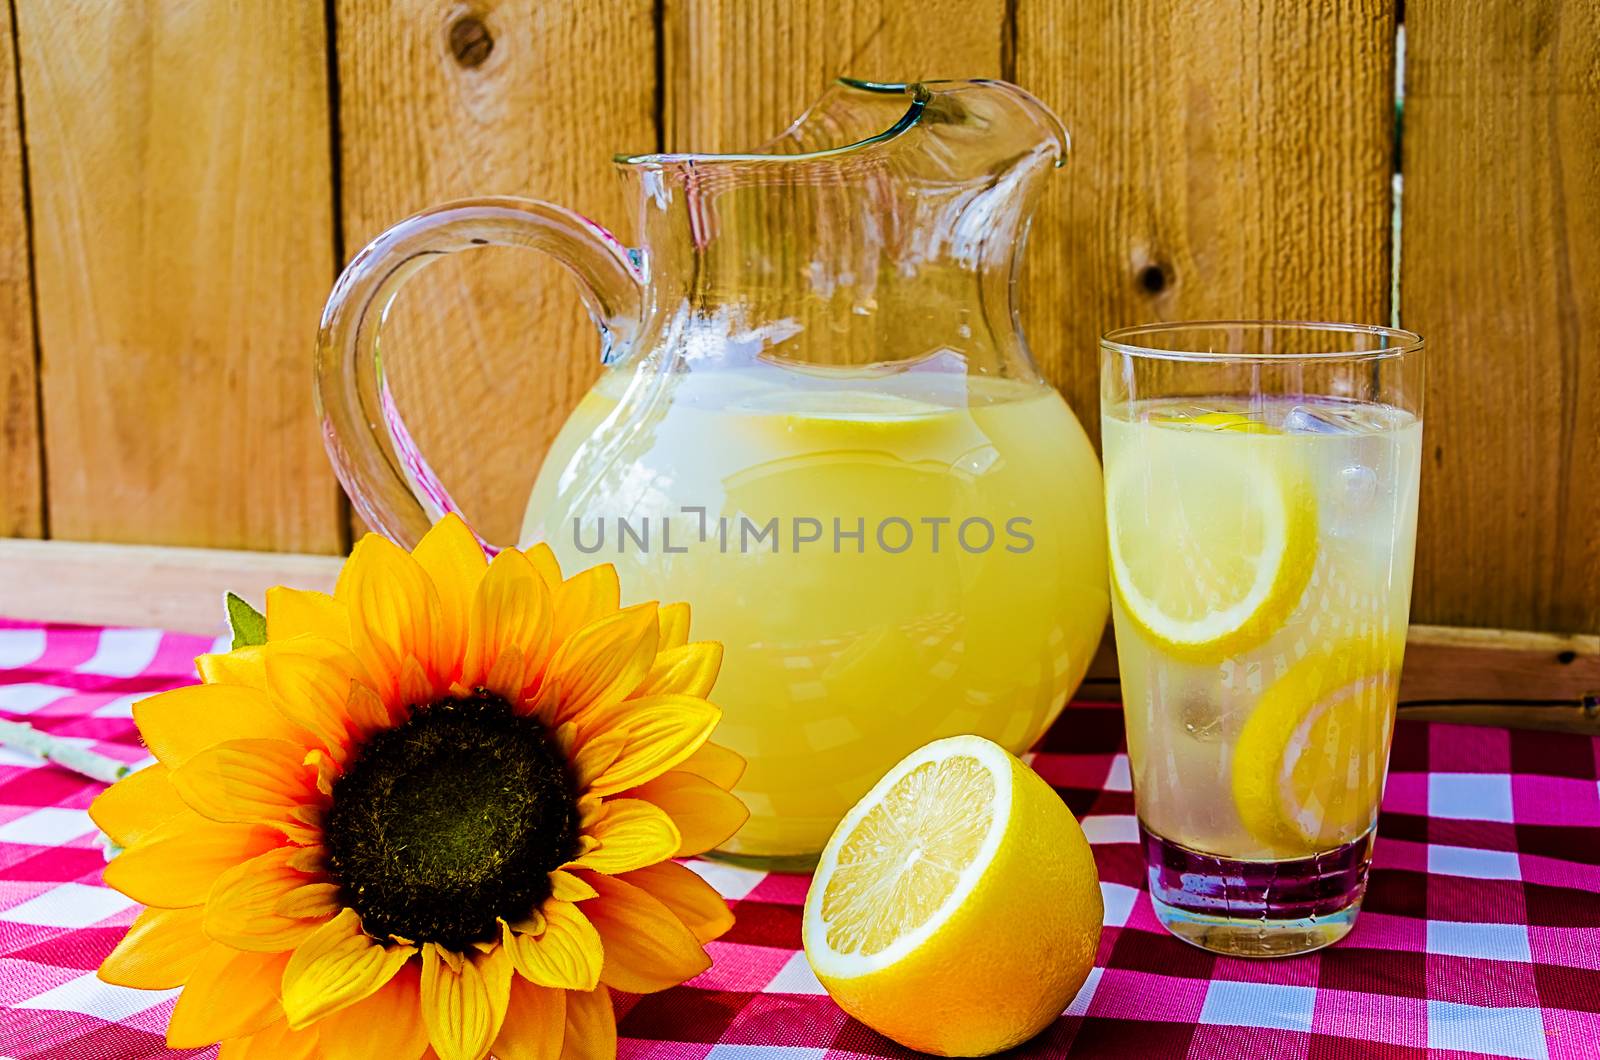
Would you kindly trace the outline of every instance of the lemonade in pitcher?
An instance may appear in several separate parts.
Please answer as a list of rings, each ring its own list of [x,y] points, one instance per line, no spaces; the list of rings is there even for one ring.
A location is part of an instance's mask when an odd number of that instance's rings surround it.
[[[753,816],[726,852],[797,857],[820,848],[843,813],[899,758],[936,737],[976,732],[1021,752],[1053,718],[1084,674],[1105,619],[1104,528],[1098,505],[1099,468],[1085,434],[1056,391],[1046,385],[942,373],[803,372],[758,365],[684,373],[659,415],[618,451],[597,454],[582,448],[617,411],[623,379],[606,382],[586,397],[557,438],[530,501],[522,539],[549,541],[567,570],[605,561],[616,564],[626,601],[692,600],[695,637],[722,641],[727,653],[713,698],[727,710],[717,739],[742,753],[750,764],[738,790]]]
[[[711,698],[724,710],[717,737],[749,762],[737,789],[751,819],[719,852],[776,868],[809,868],[846,810],[904,754],[936,737],[975,732],[1023,752],[1054,718],[1094,657],[1108,610],[1102,481],[1093,451],[1073,413],[1037,370],[1020,330],[1015,294],[1026,233],[1046,178],[1058,170],[1069,147],[1060,119],[1018,86],[987,80],[892,84],[842,79],[785,132],[753,151],[728,154],[654,153],[616,157],[632,203],[633,248],[587,219],[546,202],[493,197],[446,204],[394,225],[354,259],[331,295],[318,346],[319,393],[329,454],[362,519],[410,544],[455,503],[403,422],[388,368],[410,352],[378,345],[383,312],[406,277],[440,255],[492,244],[540,249],[568,268],[601,335],[603,370],[545,455],[508,445],[496,417],[475,409],[452,422],[482,435],[467,451],[533,472],[520,543],[548,541],[568,572],[614,563],[625,602],[687,602],[695,638],[722,641],[726,654]],[[571,367],[551,358],[551,375],[569,380]],[[530,393],[530,416],[550,405]]]
[[[1290,354],[1275,363],[1267,352],[1238,366],[1247,384],[1280,375],[1286,391],[1212,395],[1193,391],[1231,371],[1192,336],[1180,350],[1151,351],[1155,369],[1132,368],[1107,384],[1102,420],[1113,606],[1131,769],[1158,915],[1180,936],[1221,951],[1252,955],[1302,951],[1334,940],[1348,930],[1361,895],[1386,768],[1408,620],[1421,457],[1421,419],[1415,410],[1362,395],[1385,368],[1359,360],[1336,372],[1323,360],[1296,371]],[[1320,370],[1324,392],[1304,390]],[[1166,388],[1189,393],[1143,397]]]

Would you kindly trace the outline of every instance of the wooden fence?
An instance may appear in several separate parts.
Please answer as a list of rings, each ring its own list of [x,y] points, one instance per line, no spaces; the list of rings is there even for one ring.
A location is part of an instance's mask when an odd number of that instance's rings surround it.
[[[318,311],[339,264],[390,222],[437,200],[478,192],[547,197],[619,227],[626,211],[608,159],[614,149],[747,147],[778,131],[839,72],[883,79],[1006,76],[1055,106],[1073,133],[1075,154],[1050,191],[1032,238],[1023,314],[1036,356],[1093,430],[1097,333],[1133,321],[1229,315],[1388,321],[1392,314],[1394,171],[1404,170],[1399,321],[1429,338],[1431,363],[1416,620],[1580,633],[1600,630],[1600,4],[1592,0],[1413,0],[1402,13],[1377,0],[328,0],[11,0],[10,33],[0,33],[0,535],[325,553],[345,548],[352,528],[324,457],[310,399],[310,354]],[[510,537],[547,437],[595,374],[594,341],[566,279],[532,255],[490,251],[434,267],[409,288],[392,330],[402,407],[446,480],[492,536]],[[469,441],[486,423],[522,459],[480,464]],[[1396,27],[1405,19],[1404,135],[1396,119]]]

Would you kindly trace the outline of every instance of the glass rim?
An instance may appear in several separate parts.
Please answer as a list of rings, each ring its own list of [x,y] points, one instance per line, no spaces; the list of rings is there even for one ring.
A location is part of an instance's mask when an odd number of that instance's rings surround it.
[[[1359,362],[1392,359],[1421,351],[1426,343],[1418,333],[1395,327],[1338,322],[1286,320],[1219,319],[1149,323],[1112,329],[1103,334],[1099,343],[1102,350],[1148,359],[1204,363],[1279,363],[1340,361]],[[1145,337],[1224,329],[1321,332],[1333,335],[1377,336],[1390,342],[1372,349],[1331,349],[1294,353],[1254,353],[1153,347],[1139,341]]]

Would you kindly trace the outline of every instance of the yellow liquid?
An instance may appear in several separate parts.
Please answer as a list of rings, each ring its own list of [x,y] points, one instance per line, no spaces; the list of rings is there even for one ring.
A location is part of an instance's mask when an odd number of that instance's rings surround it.
[[[902,756],[935,738],[973,732],[1022,752],[1048,727],[1081,679],[1102,633],[1108,608],[1101,477],[1090,443],[1060,396],[1049,386],[923,372],[883,377],[836,370],[820,375],[761,366],[693,371],[659,380],[609,375],[578,407],[554,443],[531,497],[522,538],[549,541],[567,570],[609,561],[617,566],[626,602],[687,600],[693,607],[693,637],[722,641],[727,656],[712,698],[726,712],[716,737],[750,761],[738,791],[752,819],[723,852],[750,858],[802,863],[815,857],[846,810]],[[624,400],[625,389],[666,386],[655,401]]]
[[[1365,835],[1375,823],[1386,765],[1410,603],[1421,453],[1421,421],[1389,406],[1307,399],[1304,407],[1332,409],[1345,428],[1320,434],[1293,428],[1292,399],[1249,403],[1214,398],[1108,408],[1102,422],[1108,481],[1137,484],[1148,510],[1168,525],[1203,527],[1225,509],[1243,506],[1234,469],[1254,468],[1264,476],[1294,475],[1304,490],[1296,512],[1308,522],[1300,556],[1309,569],[1302,588],[1278,604],[1257,642],[1215,658],[1175,653],[1140,628],[1119,596],[1113,607],[1131,766],[1140,820],[1158,835],[1195,850],[1232,859],[1280,860],[1338,848]],[[1191,593],[1194,613],[1205,612],[1203,581],[1194,573],[1211,560],[1175,539],[1133,574],[1142,585],[1160,585],[1170,599]],[[1269,432],[1187,429],[1182,418],[1203,409],[1258,419]]]

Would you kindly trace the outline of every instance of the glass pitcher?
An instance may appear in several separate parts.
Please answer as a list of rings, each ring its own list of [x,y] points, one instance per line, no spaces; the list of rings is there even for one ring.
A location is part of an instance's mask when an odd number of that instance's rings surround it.
[[[604,373],[551,445],[527,505],[521,544],[548,540],[567,571],[609,561],[617,566],[625,602],[688,600],[696,638],[723,641],[726,659],[712,697],[726,712],[717,736],[750,763],[737,790],[752,818],[720,853],[769,867],[809,867],[841,817],[896,760],[935,737],[977,732],[1021,753],[1052,722],[1083,676],[1106,624],[1108,597],[1100,467],[1079,421],[1032,364],[1013,302],[1025,234],[1045,176],[1063,162],[1068,137],[1056,116],[1026,92],[997,80],[884,85],[844,79],[777,140],[753,154],[647,154],[616,159],[635,196],[640,249],[631,250],[595,223],[549,203],[502,197],[457,201],[411,217],[380,236],[351,263],[331,294],[316,360],[328,453],[362,518],[409,546],[454,504],[405,429],[385,381],[377,328],[404,278],[437,255],[493,243],[546,251],[571,271],[600,334]],[[486,432],[481,460],[533,460],[536,454],[502,451]]]

